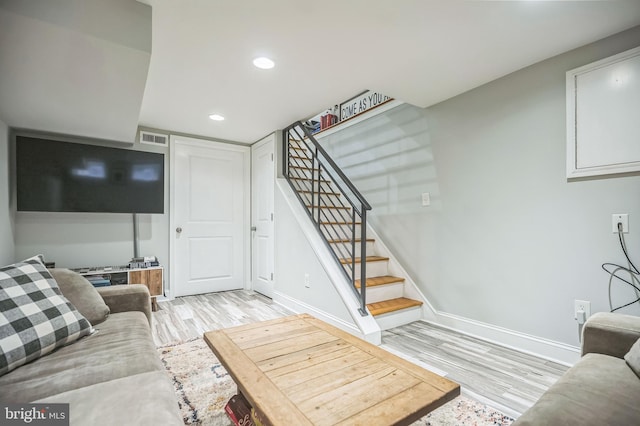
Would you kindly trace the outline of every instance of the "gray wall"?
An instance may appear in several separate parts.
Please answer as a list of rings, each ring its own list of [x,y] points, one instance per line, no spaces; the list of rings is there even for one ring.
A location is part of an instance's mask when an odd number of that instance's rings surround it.
[[[8,128],[4,122],[0,121],[0,266],[6,265],[12,263],[16,260],[15,257],[14,236],[12,215],[10,207],[9,159]]]
[[[281,189],[276,184],[274,197],[275,229],[274,259],[275,265],[275,275],[274,290],[279,293],[323,312],[350,324],[355,324],[349,312],[319,260],[311,244],[305,236]],[[309,275],[309,288],[304,285],[305,274]],[[282,185],[289,185],[284,181]],[[306,216],[302,220],[308,220]]]
[[[604,262],[625,263],[616,236],[611,231],[611,213],[629,213],[631,231],[626,240],[633,259],[640,265],[640,177],[636,175],[567,182],[566,176],[565,72],[569,70],[640,45],[640,26],[633,29],[529,67],[424,110],[404,105],[322,139],[322,143],[331,151],[374,207],[370,221],[437,310],[572,345],[578,345],[578,328],[573,316],[573,299],[591,300],[593,312],[608,310],[608,276],[599,267]],[[614,307],[635,298],[629,287],[613,284]],[[421,207],[421,192],[431,192],[432,206]],[[640,314],[638,304],[621,312]]]

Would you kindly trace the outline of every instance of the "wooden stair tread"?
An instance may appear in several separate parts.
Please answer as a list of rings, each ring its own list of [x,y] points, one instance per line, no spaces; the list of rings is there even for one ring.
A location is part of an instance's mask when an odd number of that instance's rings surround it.
[[[349,239],[330,239],[326,241],[331,244],[345,243],[349,243],[352,241]],[[366,241],[369,242],[375,242],[375,239],[371,238],[367,238]],[[360,238],[356,238],[354,242],[359,243],[363,240]]]
[[[402,297],[400,298],[394,299],[368,304],[367,303],[367,307],[370,313],[374,316],[397,311],[413,307],[420,306],[424,303],[423,302]]]
[[[313,180],[311,178],[303,177],[297,177],[289,176],[289,179],[294,180],[311,181]],[[323,183],[328,183],[331,181],[324,179],[320,179],[319,181]],[[313,179],[314,181],[318,182],[318,179]]]
[[[306,170],[310,170],[319,171],[320,169],[316,167],[317,168],[306,167],[308,166],[293,165],[289,165],[289,168],[299,169]]]
[[[386,276],[371,277],[366,279],[366,288],[377,286],[400,283],[404,282],[405,278],[386,275]],[[355,280],[355,287],[359,289],[361,280]]]
[[[333,221],[320,221],[321,225],[353,225],[354,223],[352,222],[346,222],[339,221],[341,222]],[[361,222],[355,222],[355,226],[356,225],[361,225]]]
[[[335,196],[339,196],[342,195],[338,192],[326,192],[324,191],[319,193],[322,195]],[[313,192],[309,190],[300,190],[299,193],[312,194]],[[317,192],[318,191],[314,192],[317,193]]]
[[[389,259],[388,257],[376,256],[367,256],[366,259],[367,262],[369,262],[388,261]],[[341,258],[340,260],[341,264],[349,264],[351,263],[351,259],[349,258]],[[361,259],[360,257],[356,257],[355,259],[355,263],[361,263]]]
[[[349,206],[327,206],[329,205],[315,206],[307,205],[305,206],[309,209],[313,208],[317,208],[319,207],[325,209],[340,209],[349,210],[352,208]]]

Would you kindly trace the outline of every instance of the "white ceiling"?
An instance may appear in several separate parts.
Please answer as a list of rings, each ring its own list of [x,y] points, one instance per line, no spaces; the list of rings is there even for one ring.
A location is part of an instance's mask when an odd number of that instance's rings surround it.
[[[263,136],[296,120],[309,117],[366,89],[372,89],[422,107],[429,106],[534,63],[640,24],[640,1],[565,1],[337,0],[253,0],[233,1],[211,0],[140,0],[152,6],[152,51],[139,116],[133,116],[141,126],[246,143],[254,142]],[[42,94],[24,89],[10,100],[0,91],[0,118],[11,125],[34,128],[34,123],[42,127],[42,117],[27,117],[16,105],[29,101],[32,105]],[[94,91],[106,82],[103,75],[90,75],[64,83],[79,94]],[[61,41],[45,38],[29,51],[36,59]],[[273,58],[277,67],[268,71],[255,69],[251,59],[263,55]],[[0,88],[26,86],[19,72],[13,71],[10,82],[0,73]],[[65,107],[85,117],[91,99]],[[132,88],[130,105],[140,104],[140,93]],[[226,121],[216,123],[207,117],[213,113],[225,115]],[[127,121],[127,131],[131,140],[135,131]],[[63,119],[52,114],[49,122]],[[77,56],[87,55],[86,51],[78,49]]]

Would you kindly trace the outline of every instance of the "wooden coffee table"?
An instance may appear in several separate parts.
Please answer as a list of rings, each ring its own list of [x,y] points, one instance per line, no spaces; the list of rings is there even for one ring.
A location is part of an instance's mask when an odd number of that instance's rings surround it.
[[[273,426],[350,424],[355,425],[407,425],[420,418],[459,395],[460,389],[458,384],[437,375],[309,315],[303,314],[221,330],[205,332],[204,339],[235,381],[239,389],[258,412]]]

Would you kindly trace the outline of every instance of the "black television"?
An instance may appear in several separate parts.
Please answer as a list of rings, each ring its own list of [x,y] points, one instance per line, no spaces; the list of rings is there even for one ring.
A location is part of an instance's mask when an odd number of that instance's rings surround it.
[[[164,154],[92,145],[16,135],[15,147],[16,162],[17,211],[132,213],[164,213]]]

